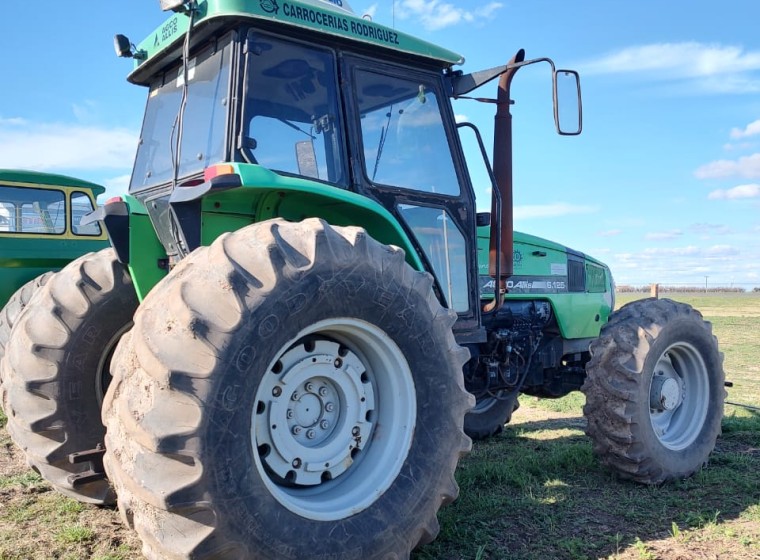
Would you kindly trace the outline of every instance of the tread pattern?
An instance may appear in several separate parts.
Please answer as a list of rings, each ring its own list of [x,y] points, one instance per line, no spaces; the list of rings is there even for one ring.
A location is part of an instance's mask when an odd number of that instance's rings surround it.
[[[268,548],[262,544],[255,552],[227,532],[225,522],[207,490],[220,479],[233,486],[237,475],[209,467],[215,444],[202,434],[212,420],[213,407],[219,406],[219,394],[235,401],[234,387],[213,391],[219,369],[237,367],[251,356],[241,351],[235,363],[221,363],[219,356],[245,318],[246,309],[269,296],[277,297],[277,285],[285,278],[299,280],[310,272],[318,259],[327,259],[340,269],[358,266],[365,262],[381,261],[384,267],[394,267],[434,315],[437,330],[447,331],[445,354],[460,372],[435,381],[452,405],[437,429],[445,430],[452,449],[435,473],[424,473],[436,481],[433,498],[420,503],[420,526],[412,531],[386,531],[386,537],[399,542],[377,555],[367,549],[347,552],[340,558],[408,558],[412,547],[432,541],[439,531],[436,513],[441,506],[454,500],[459,492],[453,475],[459,458],[471,449],[471,441],[463,433],[463,415],[474,405],[474,398],[465,391],[461,369],[470,353],[456,344],[451,329],[457,314],[441,307],[431,290],[433,279],[406,266],[402,250],[379,245],[360,228],[337,228],[314,218],[295,224],[274,219],[220,237],[211,246],[198,249],[180,263],[147,297],[135,316],[134,330],[121,340],[113,360],[113,381],[104,401],[103,420],[107,427],[105,466],[116,488],[123,519],[137,530],[143,541],[143,554],[150,559],[183,559],[290,558],[296,549]],[[269,534],[256,534],[257,520],[250,519],[250,533],[268,546]],[[285,298],[281,303],[293,313],[302,302]],[[272,316],[271,325],[264,321],[258,329],[276,328],[277,317]],[[341,282],[339,274],[325,282]],[[420,345],[428,335],[420,332]]]

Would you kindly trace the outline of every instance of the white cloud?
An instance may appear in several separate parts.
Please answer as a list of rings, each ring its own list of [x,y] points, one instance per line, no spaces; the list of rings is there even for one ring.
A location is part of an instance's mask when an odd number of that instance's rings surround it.
[[[515,220],[541,218],[550,218],[574,214],[581,214],[594,213],[598,211],[597,207],[570,204],[562,202],[544,205],[523,205],[514,207],[514,216]]]
[[[620,229],[610,229],[612,230],[601,231],[597,233],[601,237],[613,237],[621,234],[624,232]]]
[[[372,4],[372,5],[365,9],[362,14],[363,16],[367,16],[371,19],[374,19],[378,8],[378,4]]]
[[[650,240],[670,240],[675,239],[683,235],[683,232],[679,230],[669,230],[671,231],[655,232],[648,233],[645,235],[645,239]]]
[[[738,128],[733,128],[730,133],[730,137],[733,139],[738,139],[745,138],[751,136],[760,135],[760,119],[748,124],[744,129]]]
[[[728,235],[733,233],[732,229],[726,225],[720,224],[697,223],[690,226],[689,230],[693,232],[704,236],[707,238],[712,235]]]
[[[456,113],[455,118],[456,123],[458,123],[469,122],[469,118],[467,115],[463,114],[457,114]]]
[[[708,199],[726,199],[730,200],[760,197],[760,185],[756,184],[748,184],[744,185],[740,185],[727,190],[721,189],[715,190],[709,193]]]
[[[689,80],[692,93],[706,92],[713,93],[751,93],[760,91],[760,77],[756,73],[760,68],[760,51],[749,51],[737,46],[691,42],[659,43],[633,46],[612,52],[580,64],[580,69],[585,75],[600,74],[644,74],[650,79],[671,81],[676,80]]]
[[[396,5],[398,17],[402,19],[414,18],[419,20],[427,30],[437,30],[464,22],[472,23],[478,21],[490,19],[496,11],[504,5],[500,2],[490,2],[479,7],[466,9],[457,7],[450,3],[439,0],[400,0]]]
[[[104,169],[125,170],[130,168],[134,159],[138,138],[136,133],[122,128],[111,129],[102,127],[59,123],[38,123],[13,118],[0,120],[0,167],[33,169],[42,171],[47,170],[87,170]]]
[[[99,199],[99,204],[112,197],[124,194],[128,191],[129,184],[131,177],[130,173],[106,179],[103,184],[106,188],[105,192]]]
[[[760,178],[760,153],[756,153],[749,156],[745,156],[735,160],[717,160],[704,165],[698,168],[694,173],[695,177],[702,179],[713,179],[734,177],[753,178]]]

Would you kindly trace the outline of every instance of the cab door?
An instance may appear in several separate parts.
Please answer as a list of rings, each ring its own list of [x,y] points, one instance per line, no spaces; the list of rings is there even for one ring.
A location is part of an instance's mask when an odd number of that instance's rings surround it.
[[[378,201],[396,217],[414,241],[417,252],[436,281],[436,291],[443,304],[457,312],[459,317],[455,330],[460,340],[480,337],[475,242],[475,201],[455,127],[454,117],[443,88],[440,70],[422,71],[404,66],[355,57],[345,57],[342,66],[342,82],[349,118],[353,189]]]

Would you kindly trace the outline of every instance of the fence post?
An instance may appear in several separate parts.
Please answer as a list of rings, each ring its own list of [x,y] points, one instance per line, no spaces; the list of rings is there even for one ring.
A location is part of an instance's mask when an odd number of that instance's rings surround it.
[[[659,284],[655,283],[650,285],[650,296],[659,299]]]

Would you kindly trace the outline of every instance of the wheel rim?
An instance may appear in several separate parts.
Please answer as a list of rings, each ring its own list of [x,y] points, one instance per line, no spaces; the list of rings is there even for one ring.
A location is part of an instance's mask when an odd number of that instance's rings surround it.
[[[650,384],[650,418],[653,430],[662,445],[674,451],[683,450],[692,444],[700,434],[707,416],[710,394],[707,368],[701,355],[693,345],[682,342],[670,346],[658,359]]]
[[[274,497],[289,510],[314,520],[333,520],[348,517],[368,507],[388,489],[399,473],[410,447],[416,419],[415,389],[410,367],[397,345],[379,328],[360,320],[340,318],[320,322],[304,330],[281,350],[264,375],[256,394],[251,431],[254,460],[261,477]]]

